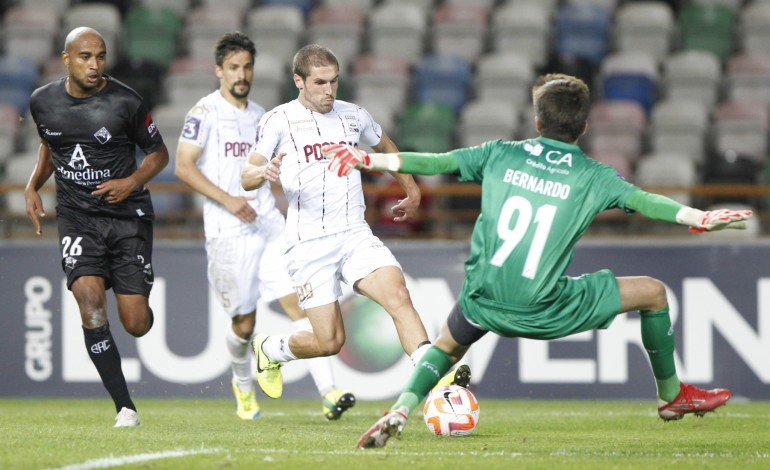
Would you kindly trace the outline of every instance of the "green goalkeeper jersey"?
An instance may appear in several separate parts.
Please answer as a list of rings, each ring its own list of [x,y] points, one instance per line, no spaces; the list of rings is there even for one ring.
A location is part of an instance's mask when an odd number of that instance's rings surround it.
[[[451,151],[459,164],[460,180],[476,182],[482,186],[481,211],[473,231],[470,255],[465,265],[466,275],[460,298],[463,309],[473,317],[473,310],[481,306],[502,311],[535,311],[558,296],[557,285],[572,259],[575,245],[598,213],[611,208],[625,209],[626,199],[638,188],[627,182],[611,167],[588,158],[578,146],[540,137],[522,141],[490,141],[480,146]]]

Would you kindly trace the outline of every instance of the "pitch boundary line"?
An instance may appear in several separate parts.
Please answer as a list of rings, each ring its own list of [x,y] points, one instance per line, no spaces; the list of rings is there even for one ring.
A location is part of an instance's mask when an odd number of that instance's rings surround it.
[[[182,449],[158,452],[131,455],[116,457],[111,456],[98,459],[91,460],[78,464],[69,465],[64,467],[59,467],[54,470],[88,470],[102,468],[108,468],[162,459],[184,457],[194,455],[209,454],[223,452],[223,450],[214,448],[216,449],[199,449],[195,450],[191,449],[186,450]]]

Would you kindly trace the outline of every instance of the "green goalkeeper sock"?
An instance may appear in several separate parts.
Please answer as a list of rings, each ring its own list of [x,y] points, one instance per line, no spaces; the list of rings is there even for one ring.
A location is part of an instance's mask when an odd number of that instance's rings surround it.
[[[451,367],[454,363],[453,358],[451,356],[435,346],[431,346],[420,359],[413,372],[403,391],[394,405],[390,410],[396,410],[403,407],[407,408],[407,417],[419,404]]]
[[[647,352],[655,379],[659,398],[667,402],[673,401],[680,392],[680,383],[677,376],[674,358],[675,342],[674,331],[670,321],[669,308],[666,307],[660,310],[652,312],[640,312],[641,320],[641,330],[642,342]]]

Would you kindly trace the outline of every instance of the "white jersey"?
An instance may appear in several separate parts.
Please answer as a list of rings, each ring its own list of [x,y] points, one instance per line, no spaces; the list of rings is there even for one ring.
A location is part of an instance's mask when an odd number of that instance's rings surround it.
[[[241,185],[241,170],[247,159],[250,150],[256,139],[258,122],[265,112],[264,108],[249,100],[245,111],[229,103],[217,90],[203,98],[188,112],[179,141],[188,143],[203,148],[202,153],[196,163],[203,175],[220,188],[233,196],[250,196],[256,198],[249,201],[258,215],[255,223],[248,224],[241,221],[220,204],[206,197],[203,208],[204,230],[206,238],[235,236],[258,230],[262,224],[273,224],[282,216],[275,206],[275,200],[268,183],[253,191],[244,191]]]
[[[256,152],[268,158],[286,151],[281,168],[281,183],[288,200],[286,227],[287,238],[290,245],[303,241],[367,225],[364,216],[365,206],[360,174],[356,170],[343,179],[326,170],[329,162],[321,153],[322,145],[330,143],[346,143],[356,147],[361,143],[371,146],[378,145],[382,136],[382,129],[365,109],[348,102],[336,100],[331,111],[325,115],[305,108],[297,99],[277,107],[265,114],[261,120]]]

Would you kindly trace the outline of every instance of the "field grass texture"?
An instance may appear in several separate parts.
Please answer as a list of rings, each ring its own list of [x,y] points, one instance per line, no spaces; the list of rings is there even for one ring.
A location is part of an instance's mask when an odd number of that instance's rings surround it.
[[[113,429],[114,410],[109,399],[0,399],[0,469],[66,468],[71,469],[120,468],[166,469],[233,468],[340,470],[358,468],[397,469],[405,470],[467,468],[557,468],[580,469],[613,468],[728,468],[733,469],[770,468],[770,402],[732,403],[702,419],[688,414],[682,421],[665,423],[656,416],[654,401],[574,401],[486,400],[481,397],[480,423],[470,437],[441,438],[431,435],[423,423],[421,411],[413,413],[401,438],[392,440],[385,449],[358,451],[354,445],[361,434],[380,417],[391,402],[360,402],[338,421],[328,422],[321,414],[321,400],[261,400],[262,417],[254,421],[241,421],[234,415],[234,403],[228,400],[158,399],[136,399],[143,425],[139,428]]]

